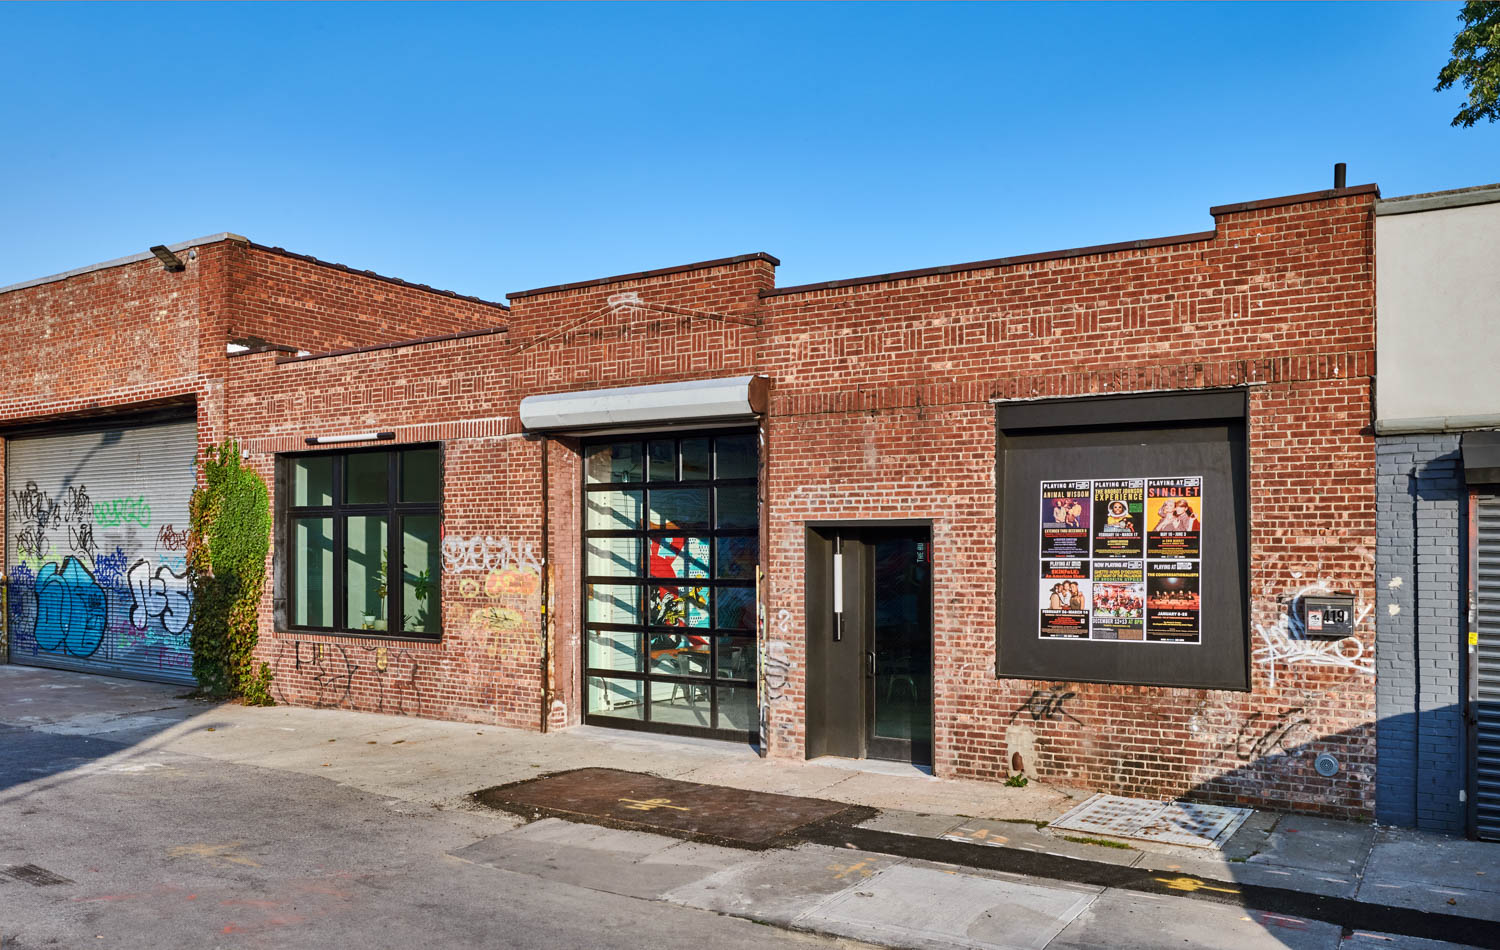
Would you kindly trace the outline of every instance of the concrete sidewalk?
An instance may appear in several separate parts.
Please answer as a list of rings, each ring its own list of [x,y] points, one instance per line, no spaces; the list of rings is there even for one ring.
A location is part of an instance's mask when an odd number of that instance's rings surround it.
[[[854,909],[865,904],[846,878],[881,875],[872,906],[910,907],[896,893],[971,887],[953,882],[954,870],[872,854],[839,854],[813,845],[747,860],[746,854],[628,832],[569,825],[552,819],[531,823],[479,809],[468,797],[478,789],[587,766],[617,768],[714,785],[827,799],[881,809],[864,827],[888,833],[1065,856],[1085,861],[1147,869],[1198,881],[1264,886],[1500,923],[1500,847],[1394,828],[1258,811],[1218,852],[1133,841],[1110,844],[1050,831],[1045,825],[1091,793],[1034,783],[1024,788],[932,777],[913,768],[874,762],[761,760],[749,747],[582,727],[546,736],[494,727],[342,711],[281,707],[258,709],[183,699],[180,688],[13,666],[0,666],[0,721],[46,733],[98,737],[131,744],[104,760],[36,779],[44,783],[66,782],[75,772],[149,770],[155,759],[184,754],[313,776],[390,799],[394,809],[435,809],[487,836],[456,859],[513,869],[551,848],[585,849],[605,880],[634,880],[597,854],[663,854],[657,871],[676,861],[693,873],[672,872],[649,886],[655,898],[736,914],[729,904],[767,894],[762,881],[793,873],[802,864],[824,884],[804,892],[820,901],[760,906],[748,917],[880,942]],[[1057,884],[1030,891],[1034,884],[1008,879],[1005,905],[1035,903],[1039,915],[1064,925],[1102,912],[1098,890]],[[994,882],[1006,876],[964,869],[963,876]],[[1156,898],[1111,894],[1110,900],[1129,902]],[[14,792],[0,790],[0,803],[11,802]],[[965,926],[985,929],[977,917]]]

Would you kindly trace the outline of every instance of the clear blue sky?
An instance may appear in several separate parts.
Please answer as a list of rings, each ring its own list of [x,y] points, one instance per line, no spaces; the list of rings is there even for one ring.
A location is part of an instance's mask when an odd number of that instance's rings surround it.
[[[1458,4],[536,5],[1,4],[0,286],[226,229],[329,260],[480,296],[760,250],[780,256],[782,285],[1207,229],[1209,205],[1328,188],[1334,161],[1348,161],[1350,184],[1376,181],[1389,196],[1500,181],[1500,124],[1450,129],[1459,94],[1431,92],[1457,25]]]

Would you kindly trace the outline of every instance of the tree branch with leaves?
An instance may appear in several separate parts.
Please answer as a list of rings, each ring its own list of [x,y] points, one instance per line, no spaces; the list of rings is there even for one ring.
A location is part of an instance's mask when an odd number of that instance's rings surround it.
[[[1467,101],[1451,122],[1451,126],[1469,128],[1482,119],[1493,122],[1500,118],[1500,0],[1467,0],[1458,16],[1463,27],[1455,36],[1451,50],[1452,57],[1439,73],[1435,91],[1444,91],[1459,83],[1466,92]]]

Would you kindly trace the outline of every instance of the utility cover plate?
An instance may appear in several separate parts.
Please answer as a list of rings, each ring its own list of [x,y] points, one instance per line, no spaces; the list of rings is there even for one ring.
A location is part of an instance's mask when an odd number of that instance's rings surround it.
[[[1200,848],[1219,849],[1251,814],[1251,809],[1180,802],[1165,802],[1096,794],[1049,824],[1048,829],[1073,831]]]

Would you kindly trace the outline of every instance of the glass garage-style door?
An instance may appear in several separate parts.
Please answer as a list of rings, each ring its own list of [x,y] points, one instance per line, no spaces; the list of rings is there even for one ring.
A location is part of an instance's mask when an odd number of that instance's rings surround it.
[[[584,444],[584,537],[586,721],[594,724],[736,739],[752,738],[759,725],[756,703],[755,574],[759,558],[756,431],[662,435]]]

